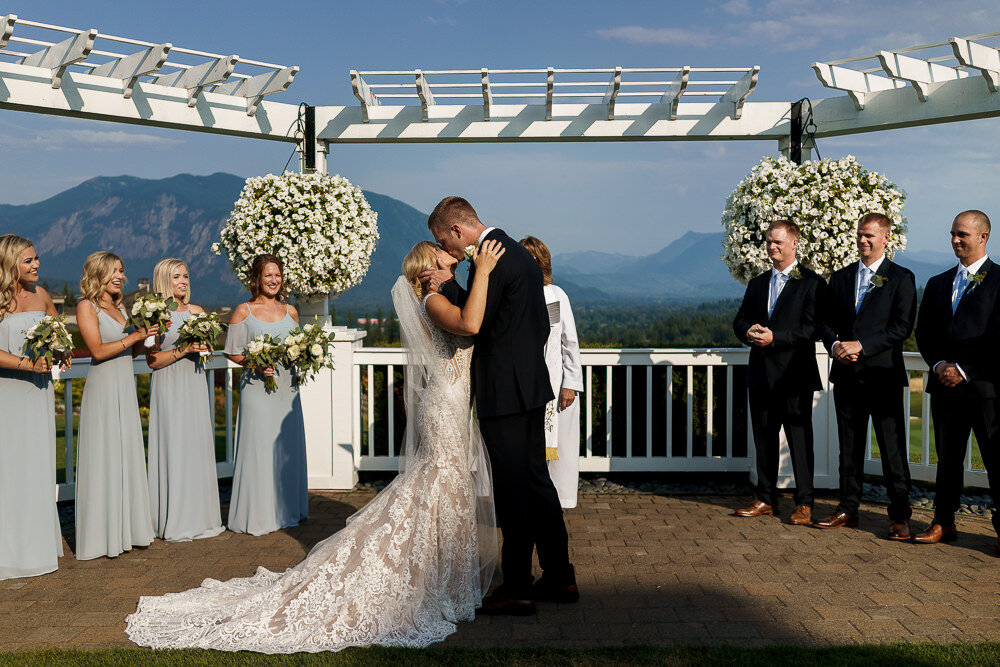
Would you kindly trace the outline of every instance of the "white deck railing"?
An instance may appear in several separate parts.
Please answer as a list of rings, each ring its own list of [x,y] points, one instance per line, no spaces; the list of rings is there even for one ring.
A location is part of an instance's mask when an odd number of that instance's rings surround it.
[[[581,396],[581,472],[722,472],[753,473],[753,443],[748,427],[748,397],[744,379],[749,350],[742,348],[711,349],[582,349],[586,391]],[[401,395],[406,352],[400,348],[362,348],[358,332],[342,331],[347,337],[337,345],[337,369],[323,374],[303,390],[310,464],[310,487],[335,488],[351,485],[355,471],[390,471],[398,468],[398,450],[406,424]],[[915,480],[933,481],[936,470],[930,414],[930,397],[922,391],[929,371],[917,353],[904,355],[912,380],[911,388],[901,388],[910,432],[910,473]],[[838,487],[838,446],[832,391],[818,392],[814,407],[816,483],[821,489]],[[71,417],[73,382],[86,376],[90,366],[88,359],[78,359],[64,377],[63,397],[55,399],[66,401],[65,482],[59,485],[59,499],[71,499],[74,493],[76,438]],[[239,368],[217,353],[205,363],[208,370],[225,370],[222,390],[225,400],[225,460],[217,462],[218,477],[232,476],[234,455],[234,371]],[[985,471],[975,465],[971,445],[965,463],[965,484],[987,487]],[[870,436],[865,472],[879,475],[882,470]],[[831,360],[818,350],[821,374],[826,385]],[[790,461],[783,450],[781,475],[785,483],[791,484]],[[208,373],[213,425],[215,418],[215,373]],[[152,372],[141,357],[132,362],[136,376]],[[347,476],[337,467],[352,467]]]

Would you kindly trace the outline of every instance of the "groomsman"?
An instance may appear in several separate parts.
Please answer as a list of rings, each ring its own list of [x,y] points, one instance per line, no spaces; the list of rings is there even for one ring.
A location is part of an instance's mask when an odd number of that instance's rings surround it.
[[[905,418],[903,388],[909,385],[909,377],[904,365],[902,347],[913,329],[917,305],[914,274],[886,258],[884,252],[893,225],[888,217],[880,213],[868,213],[859,220],[857,232],[857,244],[860,260],[835,272],[830,278],[829,299],[822,334],[823,343],[835,360],[831,374],[834,390],[840,449],[840,502],[832,515],[813,524],[819,528],[855,527],[859,521],[857,515],[863,483],[868,424],[871,420],[881,456],[883,475],[890,499],[888,511],[891,523],[888,538],[895,540],[910,540],[909,520],[911,513],[909,502],[910,481],[907,446],[909,429]]]
[[[952,542],[957,539],[954,515],[959,506],[964,474],[964,462],[970,431],[975,433],[986,469],[994,502],[998,497],[998,473],[996,449],[1000,442],[1000,418],[998,414],[998,385],[1000,381],[1000,301],[1000,270],[986,255],[986,246],[991,230],[990,219],[980,210],[967,210],[956,216],[951,228],[951,246],[959,261],[958,266],[929,279],[921,302],[916,329],[918,349],[931,370],[928,383],[938,459],[934,520],[927,529],[913,538],[916,543]],[[1000,532],[1000,515],[993,514],[994,528]]]
[[[736,516],[753,517],[777,514],[777,478],[779,466],[779,434],[784,427],[790,449],[796,486],[795,497],[796,508],[790,518],[790,524],[808,525],[812,519],[814,459],[812,421],[813,393],[821,388],[814,343],[819,333],[818,307],[824,297],[825,284],[822,278],[797,262],[796,254],[800,233],[798,226],[790,220],[777,220],[770,225],[766,237],[766,249],[773,267],[750,281],[733,325],[736,336],[751,348],[747,373],[752,429],[755,443],[757,477],[756,500],[750,507],[735,511]]]

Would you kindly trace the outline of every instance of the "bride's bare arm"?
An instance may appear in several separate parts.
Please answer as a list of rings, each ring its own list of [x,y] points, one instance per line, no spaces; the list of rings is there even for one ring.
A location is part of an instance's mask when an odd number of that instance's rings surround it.
[[[434,324],[446,331],[460,335],[473,335],[478,333],[484,317],[489,277],[490,274],[505,251],[499,242],[490,240],[484,243],[474,252],[473,257],[476,267],[475,275],[464,309],[451,304],[446,298],[437,299],[429,298],[426,305],[428,315]]]

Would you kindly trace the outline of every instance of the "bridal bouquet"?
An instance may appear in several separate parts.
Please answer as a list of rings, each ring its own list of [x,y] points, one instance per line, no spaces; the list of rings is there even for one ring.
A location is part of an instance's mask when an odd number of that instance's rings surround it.
[[[130,323],[137,329],[147,329],[153,326],[159,326],[161,335],[170,321],[172,312],[177,310],[179,304],[171,297],[166,297],[157,293],[151,293],[144,295],[137,295],[131,309]],[[144,346],[150,349],[154,344],[154,336],[148,336],[145,341]]]
[[[303,327],[295,329],[284,339],[285,355],[285,366],[295,370],[297,375],[297,384],[303,384],[314,377],[323,368],[333,368],[333,361],[330,346],[333,338],[319,326],[315,324],[308,324]]]
[[[51,364],[70,360],[73,343],[65,324],[63,316],[59,315],[54,316],[48,315],[24,332],[25,338],[24,351],[36,359],[43,357]],[[58,377],[58,372],[54,366],[53,371],[54,377]]]
[[[225,327],[216,313],[203,312],[192,316],[180,327],[177,344],[178,347],[185,347],[192,344],[205,344],[209,347],[214,349],[218,338],[223,332]],[[199,356],[206,357],[212,353],[206,351],[201,351]]]
[[[284,361],[285,355],[285,346],[279,339],[269,334],[264,334],[250,341],[244,352],[245,364],[248,369],[256,370],[261,372],[268,367],[276,367]],[[271,376],[265,376],[265,388],[267,392],[274,392],[277,388],[275,378]]]

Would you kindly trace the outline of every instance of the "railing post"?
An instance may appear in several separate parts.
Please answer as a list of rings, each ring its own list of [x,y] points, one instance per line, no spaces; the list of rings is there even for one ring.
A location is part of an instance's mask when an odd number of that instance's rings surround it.
[[[357,483],[354,450],[359,444],[354,442],[354,438],[353,389],[352,376],[355,371],[353,354],[360,346],[367,332],[326,324],[326,330],[334,333],[333,351],[334,369],[325,369],[301,389],[300,394],[306,419],[306,432],[308,483],[309,489],[326,489],[349,490]]]

